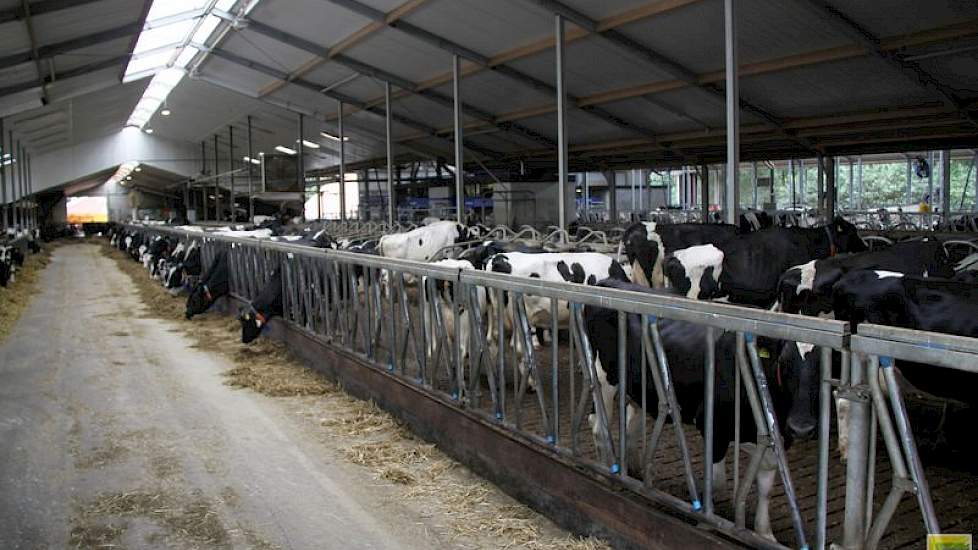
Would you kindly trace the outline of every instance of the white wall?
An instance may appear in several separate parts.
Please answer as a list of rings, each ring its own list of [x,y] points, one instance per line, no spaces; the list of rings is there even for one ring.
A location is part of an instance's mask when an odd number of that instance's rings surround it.
[[[130,127],[116,134],[45,153],[32,157],[31,164],[36,191],[58,186],[98,172],[113,168],[127,161],[136,161],[186,177],[194,175],[199,171],[199,160],[194,160],[199,154],[199,149],[190,143],[174,141],[150,135]]]

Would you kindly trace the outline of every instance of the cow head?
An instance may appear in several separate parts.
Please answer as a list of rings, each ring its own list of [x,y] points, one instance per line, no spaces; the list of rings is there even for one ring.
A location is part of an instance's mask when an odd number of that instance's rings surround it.
[[[456,236],[455,243],[464,242],[471,240],[471,233],[469,229],[466,225],[456,223],[456,230],[457,234]]]
[[[242,329],[241,338],[242,343],[246,344],[255,340],[260,334],[267,321],[264,315],[257,311],[252,307],[240,309],[238,318],[241,324]]]
[[[828,228],[830,234],[832,238],[832,245],[835,249],[835,253],[849,253],[866,251],[868,248],[865,243],[860,237],[856,227],[841,217],[836,217]]]
[[[213,302],[213,298],[207,286],[202,283],[198,283],[192,290],[187,300],[185,316],[189,321],[195,315],[204,313],[210,306]]]
[[[655,224],[649,222],[641,223],[632,224],[626,231],[622,238],[622,245],[629,263],[632,267],[635,282],[648,287],[662,287],[661,272],[661,257],[663,253],[661,241],[655,232]]]
[[[775,389],[776,399],[780,404],[779,410],[786,411],[782,431],[793,440],[802,440],[811,439],[816,433],[818,418],[817,410],[819,399],[819,350],[812,344],[788,342],[783,346],[774,366],[773,379],[768,380],[769,386]]]

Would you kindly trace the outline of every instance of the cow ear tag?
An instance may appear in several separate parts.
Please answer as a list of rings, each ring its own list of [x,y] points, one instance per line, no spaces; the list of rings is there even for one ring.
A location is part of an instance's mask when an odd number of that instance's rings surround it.
[[[769,359],[770,359],[770,353],[768,349],[766,348],[758,348],[758,354],[760,358]]]

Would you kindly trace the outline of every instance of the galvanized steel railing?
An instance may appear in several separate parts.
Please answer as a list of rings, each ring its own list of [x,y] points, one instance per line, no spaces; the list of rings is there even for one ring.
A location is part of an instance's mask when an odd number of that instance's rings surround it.
[[[793,532],[792,546],[806,549],[811,535],[817,549],[826,547],[831,402],[833,387],[852,403],[852,420],[849,426],[850,457],[847,466],[843,542],[849,548],[876,548],[903,493],[915,492],[928,532],[938,533],[938,525],[904,405],[892,375],[892,360],[914,360],[973,372],[978,352],[978,340],[864,325],[858,335],[850,335],[848,323],[709,302],[446,267],[438,265],[261,240],[201,234],[156,227],[142,229],[201,241],[205,270],[221,248],[228,253],[232,295],[247,301],[255,297],[276,267],[282,270],[284,320],[328,344],[345,349],[368,363],[483,415],[486,420],[518,433],[601,474],[610,482],[690,515],[749,544],[761,547],[773,545],[746,528],[747,499],[765,453],[772,453],[779,472]],[[813,344],[819,350],[820,378],[815,526],[804,524],[756,340],[758,336]],[[722,331],[736,332],[735,446],[739,441],[740,414],[752,414],[759,434],[743,477],[735,447],[733,485],[726,516],[715,507],[716,494],[709,465],[713,463],[715,343]],[[701,469],[678,413],[673,377],[658,328],[660,318],[708,326],[704,378],[705,427]],[[616,408],[599,389],[593,351],[582,319],[583,306],[600,306],[618,311],[619,390]],[[642,397],[640,407],[641,479],[630,474],[625,360],[627,315],[641,316]],[[873,521],[873,481],[869,465],[875,461],[875,417],[895,472],[892,490]],[[670,426],[680,462],[681,490],[657,480],[656,453]],[[527,299],[549,310],[552,339],[547,347],[535,348],[533,320],[527,314]],[[585,416],[593,407],[596,417],[594,449],[580,435]],[[646,380],[650,375],[659,405],[656,411],[647,409]],[[842,357],[841,379],[832,378],[833,351]],[[873,373],[880,368],[890,391],[885,396]],[[747,411],[742,413],[741,386],[747,398]],[[565,343],[556,336],[562,328],[569,333]],[[497,336],[492,346],[485,336],[492,330]],[[646,418],[655,419],[649,435]]]

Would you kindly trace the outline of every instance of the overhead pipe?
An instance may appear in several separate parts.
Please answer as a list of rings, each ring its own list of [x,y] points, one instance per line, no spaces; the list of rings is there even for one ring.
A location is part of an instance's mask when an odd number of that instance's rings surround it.
[[[557,108],[558,152],[558,225],[561,230],[567,229],[565,206],[565,191],[568,175],[568,149],[566,119],[567,100],[565,82],[565,54],[564,50],[565,34],[564,17],[558,13],[555,17],[556,74]],[[560,242],[564,243],[567,238],[563,230],[560,234]]]
[[[390,227],[394,227],[396,203],[393,176],[394,169],[393,164],[392,137],[391,89],[390,82],[384,82],[385,102],[385,130],[387,163],[386,161],[388,196],[388,222]]]
[[[453,86],[453,95],[454,99],[453,112],[454,134],[456,212],[456,217],[459,224],[464,223],[464,158],[462,138],[463,133],[461,97],[460,92],[461,86],[460,82],[461,78],[460,58],[458,54],[454,54],[452,60]]]
[[[343,110],[344,106],[342,101],[338,101],[338,113],[337,124],[339,143],[339,189],[340,211],[340,221],[346,221],[347,215],[346,189],[345,180],[346,167],[345,166],[345,139],[344,116]]]
[[[735,9],[735,0],[724,0],[725,41],[726,115],[727,157],[726,190],[724,197],[724,216],[727,223],[734,224],[737,220],[737,208],[739,201],[740,110],[737,44]]]

